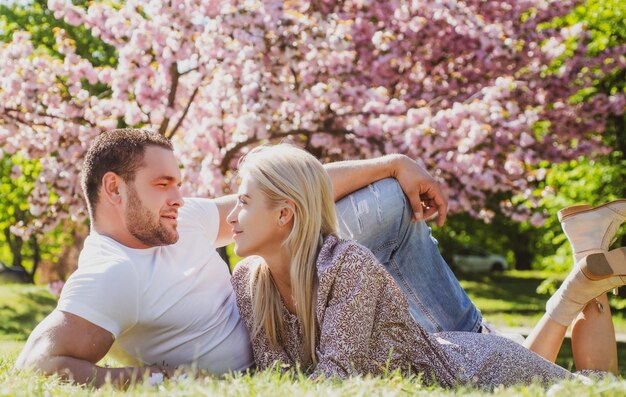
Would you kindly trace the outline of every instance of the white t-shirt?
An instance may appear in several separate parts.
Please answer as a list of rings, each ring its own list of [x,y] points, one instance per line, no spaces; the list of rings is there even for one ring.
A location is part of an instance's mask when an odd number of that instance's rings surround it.
[[[79,257],[79,266],[65,284],[57,309],[77,315],[112,333],[117,338],[110,354],[126,364],[133,365],[140,363],[151,365],[174,366],[191,363],[217,374],[248,368],[253,362],[248,332],[238,312],[227,266],[213,247],[219,228],[219,214],[215,203],[207,199],[187,198],[184,205],[179,211],[178,223],[179,239],[175,244],[145,249],[132,249],[92,230]]]

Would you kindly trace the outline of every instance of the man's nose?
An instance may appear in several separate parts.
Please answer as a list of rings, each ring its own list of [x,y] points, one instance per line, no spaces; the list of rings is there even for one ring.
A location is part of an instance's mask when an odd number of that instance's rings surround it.
[[[170,205],[174,206],[181,207],[184,205],[184,200],[181,191],[177,188],[172,196],[171,195],[170,201]]]

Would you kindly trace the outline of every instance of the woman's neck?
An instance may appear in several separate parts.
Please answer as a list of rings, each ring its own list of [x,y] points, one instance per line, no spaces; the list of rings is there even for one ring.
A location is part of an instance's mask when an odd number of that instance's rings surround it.
[[[272,255],[264,256],[264,259],[268,266],[275,284],[289,312],[296,314],[296,304],[293,298],[291,280],[291,256],[287,253],[286,249],[282,249]]]

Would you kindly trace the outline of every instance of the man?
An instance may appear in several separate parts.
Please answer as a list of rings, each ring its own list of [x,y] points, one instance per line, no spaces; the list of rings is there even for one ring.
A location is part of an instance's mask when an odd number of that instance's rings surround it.
[[[81,182],[91,218],[91,230],[80,256],[78,269],[67,282],[56,309],[34,329],[17,361],[19,368],[33,367],[47,374],[56,373],[80,383],[103,384],[109,379],[120,385],[149,373],[170,373],[179,365],[193,365],[217,374],[253,366],[248,334],[238,314],[227,268],[214,249],[230,243],[232,232],[226,218],[236,201],[234,195],[216,199],[184,198],[180,194],[181,174],[170,142],[158,134],[138,129],[123,129],[102,133],[93,143],[85,158]],[[337,204],[343,236],[355,239],[370,248],[396,279],[408,297],[412,315],[429,331],[455,330],[476,332],[481,329],[482,317],[466,295],[439,254],[436,244],[424,222],[410,222],[411,217],[424,220],[438,212],[439,225],[444,225],[447,204],[436,182],[416,163],[404,156],[387,156],[379,159],[333,163],[326,167],[332,179],[336,199],[344,198]],[[117,359],[128,364],[126,368],[104,368],[95,364],[109,352]],[[149,365],[145,373],[136,368]]]

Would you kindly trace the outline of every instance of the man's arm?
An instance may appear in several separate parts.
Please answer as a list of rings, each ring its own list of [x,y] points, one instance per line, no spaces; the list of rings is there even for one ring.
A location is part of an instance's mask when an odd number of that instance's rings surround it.
[[[114,338],[112,334],[104,329],[78,316],[55,309],[51,314],[42,321],[32,332],[24,348],[17,359],[16,367],[23,369],[31,368],[48,375],[57,374],[66,379],[70,379],[81,384],[91,384],[98,387],[106,383],[108,378],[115,385],[122,386],[134,379],[138,380],[142,379],[144,371],[161,372],[157,367],[141,368],[106,368],[94,365],[104,357],[113,344]]]
[[[351,193],[376,181],[389,177],[397,179],[402,189],[410,201],[416,220],[427,219],[438,212],[438,226],[444,225],[447,213],[448,203],[437,181],[417,163],[405,155],[388,155],[382,157],[364,160],[351,160],[331,163],[324,166],[331,178],[336,201]]]
[[[236,195],[232,194],[214,199],[218,209],[219,215],[219,228],[217,237],[215,243],[215,247],[223,247],[233,242],[232,233],[232,229],[230,225],[227,221],[228,216],[235,206],[237,202]]]
[[[353,192],[379,180],[390,177],[397,179],[402,189],[409,199],[416,220],[427,219],[438,213],[438,225],[443,227],[447,215],[448,203],[437,181],[415,161],[404,155],[395,154],[366,160],[351,160],[336,162],[324,165],[332,180],[335,202]],[[236,204],[236,195],[228,195],[215,199],[219,211],[220,223],[216,245],[218,247],[224,246],[232,242],[232,230],[227,221],[227,217]]]

